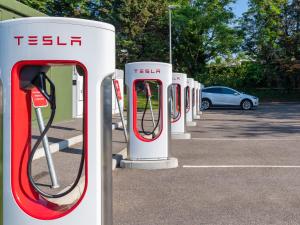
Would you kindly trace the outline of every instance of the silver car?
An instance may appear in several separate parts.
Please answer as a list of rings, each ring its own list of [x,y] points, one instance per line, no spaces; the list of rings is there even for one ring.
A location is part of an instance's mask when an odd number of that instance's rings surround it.
[[[259,100],[257,97],[246,94],[227,87],[221,86],[213,86],[202,89],[202,109],[205,110],[215,106],[218,107],[232,107],[236,106],[240,107],[244,110],[249,110],[259,105]]]

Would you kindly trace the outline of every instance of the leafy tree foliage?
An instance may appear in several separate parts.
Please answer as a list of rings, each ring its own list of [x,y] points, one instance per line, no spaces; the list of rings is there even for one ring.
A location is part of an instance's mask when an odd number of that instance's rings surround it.
[[[209,61],[214,59],[218,56],[226,57],[239,49],[239,45],[241,41],[241,36],[238,30],[232,26],[235,17],[230,7],[229,7],[233,0],[194,0],[192,4],[186,4],[184,5],[174,13],[174,36],[173,40],[174,50],[174,60],[176,69],[180,71],[184,71],[193,76],[195,74],[204,72],[205,66]]]
[[[299,41],[300,33],[300,4],[299,0],[250,0],[249,9],[244,15],[243,19],[241,21],[241,27],[245,35],[245,41],[242,48],[258,63],[262,65],[264,68],[262,72],[265,78],[265,86],[272,87],[277,87],[294,88],[300,86],[300,78],[299,74],[300,70],[300,45]]]
[[[168,1],[166,0],[146,0],[142,1],[136,0],[115,0],[111,12],[112,23],[116,26],[117,34],[117,46],[119,51],[125,48],[128,52],[128,61],[143,60],[154,60],[165,61],[167,56],[167,34],[168,30],[165,23],[166,17],[166,12]]]

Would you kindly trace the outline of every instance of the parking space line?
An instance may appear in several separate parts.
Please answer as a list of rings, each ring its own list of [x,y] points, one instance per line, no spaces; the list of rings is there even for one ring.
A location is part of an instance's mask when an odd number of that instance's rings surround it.
[[[209,141],[300,141],[300,138],[293,138],[295,139],[287,138],[192,138],[192,140]]]
[[[299,166],[295,165],[294,166],[282,165],[183,165],[182,168],[300,168],[300,164]]]

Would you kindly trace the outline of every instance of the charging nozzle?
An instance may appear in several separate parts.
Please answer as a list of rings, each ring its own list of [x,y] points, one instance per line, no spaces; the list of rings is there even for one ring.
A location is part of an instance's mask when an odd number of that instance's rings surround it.
[[[50,68],[49,66],[26,66],[22,68],[20,75],[20,87],[25,91],[32,90],[35,86],[47,100],[50,104],[52,110],[56,110],[55,84],[48,78],[46,74]],[[47,88],[47,81],[50,87],[50,93],[48,93]]]
[[[33,81],[37,78],[36,77],[39,73],[43,73],[46,74],[50,68],[49,66],[25,66],[21,69],[20,74],[20,85],[21,89],[25,90],[30,90],[34,88],[35,86]]]

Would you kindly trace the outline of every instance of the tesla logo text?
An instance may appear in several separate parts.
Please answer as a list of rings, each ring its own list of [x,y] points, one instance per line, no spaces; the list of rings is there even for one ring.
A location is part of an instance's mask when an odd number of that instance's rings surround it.
[[[134,73],[145,74],[160,74],[161,72],[159,68],[157,69],[137,69],[133,70],[136,72]]]
[[[80,36],[72,36],[68,38],[62,38],[59,36],[50,36],[52,35],[44,36],[37,36],[31,35],[33,36],[14,36],[15,39],[18,46],[25,45],[35,46],[39,45],[48,46],[54,46],[52,45],[59,46],[81,46],[82,42],[82,37]]]

